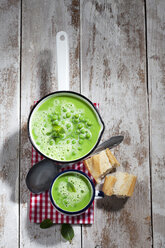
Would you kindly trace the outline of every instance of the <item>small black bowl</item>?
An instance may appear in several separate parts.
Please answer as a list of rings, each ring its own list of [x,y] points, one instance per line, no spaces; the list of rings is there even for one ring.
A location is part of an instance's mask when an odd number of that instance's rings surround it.
[[[94,200],[95,196],[95,186],[94,184],[88,176],[89,175],[87,175],[83,172],[82,171],[69,169],[70,170],[66,170],[61,172],[56,176],[52,182],[52,183],[50,187],[49,194],[52,205],[61,213],[69,216],[76,216],[81,214],[85,212],[91,205]],[[72,212],[64,210],[57,206],[53,199],[52,194],[52,188],[54,183],[58,177],[64,174],[72,172],[74,173],[83,175],[88,181],[90,183],[92,191],[92,196],[89,203],[82,209],[78,211]]]

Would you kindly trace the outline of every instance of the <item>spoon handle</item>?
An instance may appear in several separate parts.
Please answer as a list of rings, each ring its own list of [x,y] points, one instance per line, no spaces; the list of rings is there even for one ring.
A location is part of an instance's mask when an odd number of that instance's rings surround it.
[[[112,137],[99,145],[94,151],[91,155],[97,154],[98,153],[107,148],[111,148],[110,149],[118,145],[123,141],[124,137],[125,136],[114,136]]]

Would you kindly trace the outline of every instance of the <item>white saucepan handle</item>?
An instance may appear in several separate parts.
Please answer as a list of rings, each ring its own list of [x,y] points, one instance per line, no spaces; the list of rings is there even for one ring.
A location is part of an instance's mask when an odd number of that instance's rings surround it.
[[[56,38],[56,49],[57,67],[57,74],[58,88],[59,92],[61,90],[69,90],[69,52],[68,37],[67,33],[63,31],[61,31],[57,33]]]

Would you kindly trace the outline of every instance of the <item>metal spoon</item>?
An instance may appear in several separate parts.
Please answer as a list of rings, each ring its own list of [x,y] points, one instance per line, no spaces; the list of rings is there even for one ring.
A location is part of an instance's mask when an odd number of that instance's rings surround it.
[[[40,193],[44,192],[49,189],[52,182],[54,178],[59,172],[59,170],[63,167],[59,165],[58,165],[54,162],[53,161],[48,159],[44,159],[31,168],[28,173],[26,177],[26,184],[28,189],[33,193],[39,194]],[[106,141],[100,144],[91,155],[93,155],[107,148],[112,148],[118,145],[123,141],[124,137],[125,136],[114,136],[112,137]]]

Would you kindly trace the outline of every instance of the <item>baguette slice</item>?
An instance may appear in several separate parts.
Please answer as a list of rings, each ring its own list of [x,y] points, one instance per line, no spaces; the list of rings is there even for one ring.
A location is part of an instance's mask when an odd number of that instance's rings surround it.
[[[109,149],[108,149],[100,152],[99,154],[95,155],[88,159],[84,161],[84,163],[86,167],[90,173],[96,181],[98,183],[100,183],[102,178],[108,173],[115,167],[119,165],[119,163],[115,161],[118,161],[114,159],[115,158],[110,151],[110,156],[108,152],[108,156],[107,157],[107,153]],[[113,160],[112,158],[113,157]]]
[[[115,176],[107,176],[105,181],[104,182],[103,188],[103,192],[107,195],[111,196],[112,194],[117,196],[120,197],[129,197],[133,194],[137,177],[131,174],[120,172],[119,172],[115,174],[116,181],[113,186],[111,181],[115,179],[111,178]],[[113,194],[112,192],[113,190]]]

